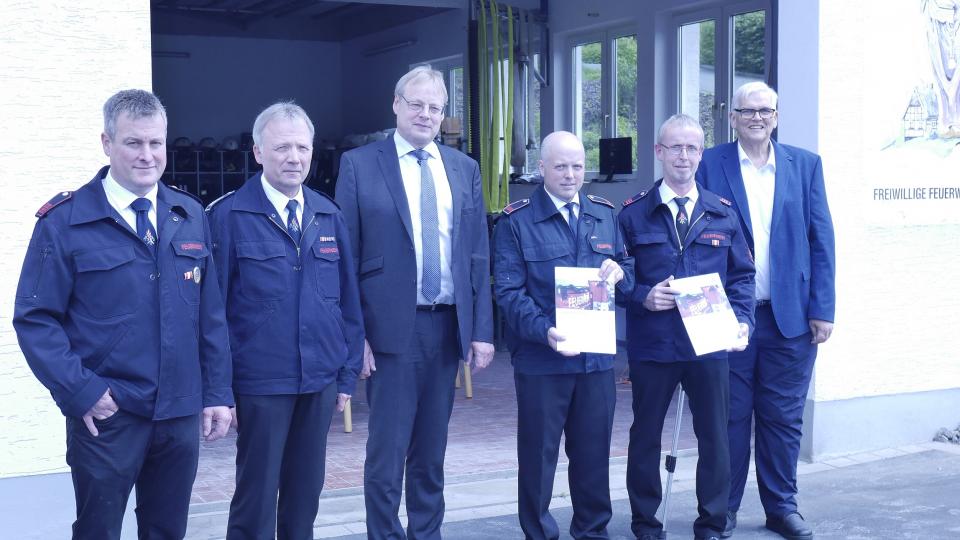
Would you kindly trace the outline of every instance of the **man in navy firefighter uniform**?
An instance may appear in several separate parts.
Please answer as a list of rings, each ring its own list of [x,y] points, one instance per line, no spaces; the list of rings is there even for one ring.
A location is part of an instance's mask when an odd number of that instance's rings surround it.
[[[21,348],[34,374],[47,387],[66,418],[67,459],[75,488],[77,518],[73,525],[73,539],[118,539],[129,493],[136,485],[137,517],[140,538],[181,538],[185,535],[190,497],[198,463],[200,422],[206,440],[217,440],[228,431],[233,403],[229,346],[223,303],[213,270],[208,226],[199,200],[158,183],[166,163],[166,113],[156,96],[143,90],[122,90],[104,104],[103,148],[111,163],[77,191],[60,193],[40,209],[19,281],[13,322]]]
[[[632,283],[632,260],[626,256],[612,204],[601,197],[579,194],[584,178],[584,147],[574,134],[555,131],[543,140],[540,167],[545,182],[528,198],[506,206],[494,232],[496,300],[508,325],[518,405],[519,521],[527,539],[558,539],[559,527],[549,512],[561,436],[565,434],[573,508],[570,534],[575,538],[608,538],[606,528],[611,516],[608,464],[615,404],[614,355],[557,351],[557,343],[565,338],[555,329],[555,267],[597,268],[600,279],[616,282],[618,293],[629,293]]]
[[[326,441],[334,407],[341,412],[353,393],[362,361],[363,331],[358,290],[345,223],[337,205],[330,198],[301,185],[310,169],[314,128],[304,109],[291,102],[279,102],[265,109],[256,119],[253,129],[255,159],[264,167],[262,173],[249,178],[241,188],[212,203],[208,210],[214,241],[214,254],[226,303],[233,357],[238,429],[236,489],[231,503],[227,539],[311,539],[324,479]]]
[[[659,470],[662,430],[666,413],[677,384],[681,383],[688,397],[699,450],[696,483],[699,516],[693,526],[696,539],[717,538],[724,531],[729,480],[729,458],[726,432],[729,398],[727,353],[723,351],[696,357],[675,304],[676,290],[667,284],[673,279],[718,272],[743,333],[747,333],[753,324],[754,267],[737,216],[729,202],[696,185],[694,177],[703,149],[703,132],[696,120],[686,115],[674,115],[661,126],[655,152],[665,175],[652,188],[625,201],[619,219],[629,254],[635,259],[636,286],[627,304],[627,344],[632,387],[634,420],[631,427],[628,454],[627,486],[632,513],[632,530],[640,540],[657,539],[664,525],[655,517],[662,498]]]

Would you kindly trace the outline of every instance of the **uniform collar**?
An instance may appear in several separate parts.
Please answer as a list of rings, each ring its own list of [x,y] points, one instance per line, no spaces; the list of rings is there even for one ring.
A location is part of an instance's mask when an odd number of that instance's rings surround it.
[[[279,215],[282,215],[287,205],[290,200],[296,200],[301,210],[301,215],[307,211],[304,205],[304,190],[301,185],[297,193],[292,199],[272,186],[261,172],[260,179],[260,183],[263,191],[267,199]]]
[[[666,204],[678,196],[676,193],[665,181],[661,180],[658,189],[658,193],[663,204]],[[691,189],[686,193],[685,197],[689,198],[691,203],[695,206],[699,197],[699,191],[696,183],[695,182]]]
[[[130,206],[133,201],[141,197],[125,188],[119,184],[108,169],[104,177],[101,182],[108,202],[116,209],[124,209]],[[159,189],[155,184],[143,197],[150,201],[153,209],[157,211],[157,197]]]
[[[544,187],[544,191],[549,198],[555,206],[558,212],[569,202],[572,202],[577,208],[582,208],[580,202],[579,193],[578,191],[570,201],[564,201],[551,193]]]

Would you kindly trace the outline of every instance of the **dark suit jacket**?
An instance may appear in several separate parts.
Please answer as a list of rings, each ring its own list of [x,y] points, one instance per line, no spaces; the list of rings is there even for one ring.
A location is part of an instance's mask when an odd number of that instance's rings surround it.
[[[390,137],[347,152],[342,156],[336,190],[336,200],[341,207],[349,231],[358,274],[362,308],[367,338],[373,351],[398,354],[406,351],[413,328],[417,299],[417,271],[410,212],[403,185],[394,138]],[[493,333],[488,231],[478,163],[461,153],[440,144],[440,153],[451,189],[453,204],[452,236],[452,268],[461,353],[465,359],[471,341],[493,342]]]
[[[809,331],[808,319],[834,320],[835,308],[835,260],[833,227],[826,195],[821,159],[817,154],[798,148],[773,142],[776,162],[775,188],[770,237],[770,288],[772,309],[781,334],[792,339]],[[706,150],[696,174],[698,180],[709,190],[731,200],[741,216],[741,226],[753,250],[753,229],[735,141]]]

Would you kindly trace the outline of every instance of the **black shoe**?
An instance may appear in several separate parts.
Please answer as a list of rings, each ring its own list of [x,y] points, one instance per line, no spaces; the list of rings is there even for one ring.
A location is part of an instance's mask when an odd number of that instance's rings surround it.
[[[814,535],[812,530],[801,515],[797,512],[792,512],[780,517],[768,516],[766,520],[766,528],[779,534],[787,540],[812,540]]]
[[[658,540],[661,538],[659,535],[647,534],[641,534],[643,535],[639,536],[637,540]]]
[[[695,540],[720,540],[720,537],[712,535],[710,536],[695,536]]]
[[[720,538],[729,538],[732,536],[735,529],[737,525],[737,513],[734,511],[727,511],[726,518],[726,523],[725,527],[723,531],[720,535]]]

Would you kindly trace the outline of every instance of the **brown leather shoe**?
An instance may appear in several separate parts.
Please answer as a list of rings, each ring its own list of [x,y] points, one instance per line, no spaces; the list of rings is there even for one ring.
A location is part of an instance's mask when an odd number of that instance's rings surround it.
[[[779,534],[787,540],[812,540],[814,535],[812,530],[801,515],[797,512],[792,512],[780,517],[772,516],[768,516],[766,520],[766,528]]]

